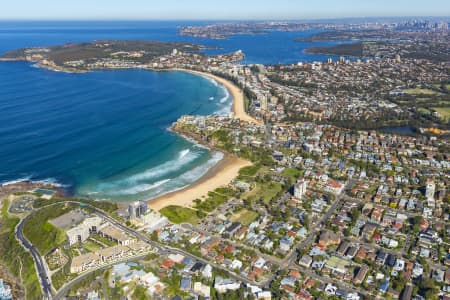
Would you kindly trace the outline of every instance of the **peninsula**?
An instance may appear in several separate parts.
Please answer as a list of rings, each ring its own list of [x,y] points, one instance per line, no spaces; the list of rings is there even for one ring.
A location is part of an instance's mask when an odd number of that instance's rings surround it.
[[[223,154],[224,159],[193,185],[148,201],[136,201],[121,207],[111,202],[73,199],[60,195],[47,186],[0,187],[3,196],[0,241],[0,260],[16,278],[24,278],[26,292],[33,298],[41,291],[48,298],[59,299],[64,295],[74,296],[96,292],[118,298],[122,295],[173,298],[179,295],[217,299],[319,299],[333,298],[358,300],[417,295],[418,299],[437,299],[440,293],[448,293],[446,282],[450,282],[449,227],[450,198],[448,194],[450,159],[450,100],[449,61],[440,61],[429,57],[413,58],[406,53],[416,42],[393,43],[385,49],[387,54],[353,60],[345,57],[319,62],[284,65],[245,65],[237,63],[245,56],[241,51],[208,57],[197,51],[200,46],[181,44],[158,44],[159,50],[117,47],[122,42],[104,41],[58,47],[24,49],[4,55],[3,59],[27,60],[45,68],[71,72],[86,72],[94,70],[135,68],[163,71],[184,71],[212,78],[228,88],[234,99],[233,114],[203,116],[183,115],[172,125],[171,130]],[[408,134],[397,134],[396,129],[409,128]],[[116,279],[114,287],[108,285]]]

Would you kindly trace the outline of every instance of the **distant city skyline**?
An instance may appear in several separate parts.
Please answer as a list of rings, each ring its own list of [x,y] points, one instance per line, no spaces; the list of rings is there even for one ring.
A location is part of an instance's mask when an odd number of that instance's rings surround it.
[[[388,17],[429,17],[433,16],[444,17],[450,16],[450,0],[429,0],[425,1],[413,0],[380,0],[376,1],[368,0],[324,0],[320,1],[288,0],[269,1],[263,0],[237,0],[219,1],[191,0],[187,1],[171,0],[160,1],[134,0],[123,1],[115,0],[82,0],[72,1],[50,0],[16,0],[3,3],[0,12],[0,20],[289,20],[322,19]]]

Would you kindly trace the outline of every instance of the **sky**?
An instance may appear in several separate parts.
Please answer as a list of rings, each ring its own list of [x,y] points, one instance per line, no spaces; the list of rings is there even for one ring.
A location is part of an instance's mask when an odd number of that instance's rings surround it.
[[[2,2],[0,10],[0,20],[151,20],[292,20],[315,19],[330,19],[354,17],[371,17],[450,16],[450,0],[308,0],[169,0],[15,0]]]

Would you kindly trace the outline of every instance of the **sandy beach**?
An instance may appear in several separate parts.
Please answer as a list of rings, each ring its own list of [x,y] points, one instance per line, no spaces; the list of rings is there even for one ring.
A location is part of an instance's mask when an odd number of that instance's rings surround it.
[[[204,176],[192,184],[180,190],[169,193],[150,200],[148,202],[150,208],[158,211],[164,207],[170,205],[175,205],[188,207],[192,207],[194,199],[200,198],[216,188],[222,186],[229,184],[238,174],[239,170],[243,167],[251,165],[249,161],[227,155],[225,155],[223,159],[206,173]]]
[[[245,105],[244,94],[242,90],[234,84],[227,80],[209,73],[190,70],[180,69],[180,71],[183,71],[214,79],[216,81],[224,86],[229,91],[233,98],[233,103],[232,110],[234,114],[234,118],[238,118],[243,121],[251,122],[252,123],[261,125],[263,123],[255,119],[246,113],[245,109]]]
[[[164,207],[170,205],[175,205],[188,207],[192,207],[194,200],[200,198],[216,188],[229,184],[237,176],[240,169],[246,166],[250,166],[251,162],[228,155],[225,155],[223,159],[198,180],[185,188],[148,200],[149,207],[158,211]],[[248,115],[245,111],[244,93],[241,89],[231,82],[217,76],[208,73],[190,70],[178,69],[175,71],[183,71],[213,79],[227,88],[233,98],[233,104],[232,108],[235,118],[257,124],[262,123]]]

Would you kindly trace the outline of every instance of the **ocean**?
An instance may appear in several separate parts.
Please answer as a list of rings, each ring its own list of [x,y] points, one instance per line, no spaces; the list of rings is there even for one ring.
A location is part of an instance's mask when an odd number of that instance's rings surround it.
[[[210,151],[169,131],[169,126],[183,114],[207,115],[215,113],[226,114],[230,112],[232,100],[226,89],[209,79],[182,72],[155,72],[139,70],[99,71],[82,74],[73,74],[44,70],[24,62],[0,62],[0,183],[24,179],[53,182],[63,186],[74,195],[99,199],[126,201],[149,198],[181,188],[197,180],[222,158],[222,154]],[[56,45],[66,43],[110,39],[134,40],[138,39],[193,42],[217,48],[206,52],[212,54],[243,50],[247,55],[244,63],[276,64],[303,61],[324,61],[328,56],[306,54],[303,50],[310,45],[323,45],[332,43],[297,43],[293,39],[315,32],[273,32],[263,35],[238,35],[226,40],[213,40],[177,36],[177,27],[186,24],[204,24],[189,22],[0,22],[0,53],[23,47]]]

